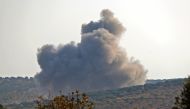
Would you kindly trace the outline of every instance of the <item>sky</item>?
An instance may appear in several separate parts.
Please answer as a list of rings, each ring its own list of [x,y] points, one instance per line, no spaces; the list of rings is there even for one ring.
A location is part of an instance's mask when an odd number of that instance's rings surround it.
[[[139,60],[148,71],[147,78],[150,79],[156,79],[179,78],[187,77],[190,73],[190,30],[190,0],[0,0],[0,76],[4,77],[11,76],[33,76],[38,72],[40,72],[40,68],[37,62],[37,49],[41,47],[45,44],[52,44],[56,45],[69,43],[71,41],[80,42],[81,25],[90,21],[99,19],[99,14],[102,9],[109,9],[113,11],[115,15],[123,24],[128,29],[124,34],[120,44],[126,51],[129,56]]]

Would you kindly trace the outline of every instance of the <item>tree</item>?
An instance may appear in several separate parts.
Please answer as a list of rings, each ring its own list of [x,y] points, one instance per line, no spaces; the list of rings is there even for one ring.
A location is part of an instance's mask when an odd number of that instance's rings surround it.
[[[0,105],[0,109],[5,109],[1,103]]]
[[[173,108],[171,109],[190,109],[190,75],[186,80],[185,78],[185,82],[181,93],[180,96],[176,97],[175,100],[175,104]]]
[[[80,94],[79,91],[75,91],[77,92],[72,92],[71,96],[67,96],[63,95],[57,96],[52,99],[48,100],[46,100],[42,97],[39,97],[37,101],[36,100],[37,105],[36,109],[94,109],[94,103],[93,103],[89,101],[89,97],[85,94]]]

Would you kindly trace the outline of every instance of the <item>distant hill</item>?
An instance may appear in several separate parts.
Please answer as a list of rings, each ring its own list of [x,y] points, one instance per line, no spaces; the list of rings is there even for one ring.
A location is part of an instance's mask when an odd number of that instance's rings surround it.
[[[130,87],[117,89],[101,91],[91,92],[87,93],[92,99],[95,103],[97,109],[133,109],[136,107],[139,109],[170,109],[173,105],[174,101],[174,97],[179,94],[181,89],[182,89],[183,83],[183,79],[171,79],[169,80],[147,80],[147,82],[145,85],[137,86]],[[7,105],[8,109],[30,109],[34,108],[34,102],[33,102],[40,94],[39,90],[37,89],[36,88],[35,82],[33,78],[24,78],[18,77],[20,78],[0,78],[0,103],[6,105]]]
[[[183,83],[183,79],[173,79],[171,80],[166,80],[158,82],[154,81],[151,82],[141,86],[136,86],[125,88],[118,89],[112,90],[102,91],[91,93],[90,94],[90,95],[95,101],[97,105],[96,107],[99,109],[135,109],[133,108],[142,109],[171,109],[174,103],[175,97],[179,94],[181,89],[182,89]]]

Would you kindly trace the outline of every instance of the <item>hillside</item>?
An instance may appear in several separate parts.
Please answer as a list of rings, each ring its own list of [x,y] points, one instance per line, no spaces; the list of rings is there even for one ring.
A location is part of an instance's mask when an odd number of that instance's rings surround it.
[[[136,107],[139,109],[171,109],[172,106],[174,102],[174,97],[179,94],[183,84],[183,79],[173,79],[171,80],[149,80],[148,79],[147,84],[140,86],[136,86],[125,88],[109,90],[94,92],[89,92],[88,94],[96,104],[96,108],[99,109],[132,109]],[[39,94],[40,96],[39,91],[35,87],[34,79],[32,78],[0,78],[0,103],[6,105],[10,109],[29,109],[34,107],[34,103],[32,102]]]
[[[177,79],[175,80],[169,80],[161,81],[157,83],[156,84],[154,80],[154,84],[147,84],[143,86],[135,86],[127,88],[118,89],[105,91],[98,92],[90,94],[95,101],[96,101],[97,107],[99,109],[132,109],[136,108],[141,109],[171,109],[174,103],[174,100],[175,96],[179,94],[183,84],[183,80],[181,79]]]

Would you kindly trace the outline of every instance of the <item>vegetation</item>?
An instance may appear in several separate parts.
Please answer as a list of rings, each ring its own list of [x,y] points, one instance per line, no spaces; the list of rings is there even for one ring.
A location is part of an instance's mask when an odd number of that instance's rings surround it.
[[[80,95],[79,91],[75,91],[77,92],[72,92],[72,94],[73,95],[69,96],[62,95],[54,97],[52,100],[46,100],[42,97],[38,97],[40,98],[36,101],[37,105],[36,109],[94,109],[94,103],[93,103],[89,101],[89,97],[84,94],[85,93],[81,94]]]
[[[0,105],[0,109],[5,109],[1,103]]]
[[[175,103],[175,99],[174,99],[176,95],[180,95],[181,91],[183,88],[184,79],[175,79],[171,80],[151,80],[147,82],[149,83],[142,86],[136,86],[125,88],[94,92],[86,93],[92,99],[95,104],[95,108],[100,109],[134,109],[135,107],[138,109],[171,109],[174,103]],[[36,106],[36,102],[32,102],[40,95],[45,95],[38,90],[35,90],[35,83],[33,78],[25,78],[17,77],[19,78],[14,78],[10,77],[12,78],[0,78],[0,103],[4,105],[7,109],[34,109]]]
[[[11,104],[25,102],[34,100],[38,96],[41,94],[36,88],[35,82],[33,78],[24,77],[26,78],[20,77],[6,77],[4,78],[0,77],[0,103],[4,105],[7,104]]]
[[[190,109],[190,78],[189,76],[186,80],[181,93],[180,96],[176,97],[175,106],[171,109]]]

